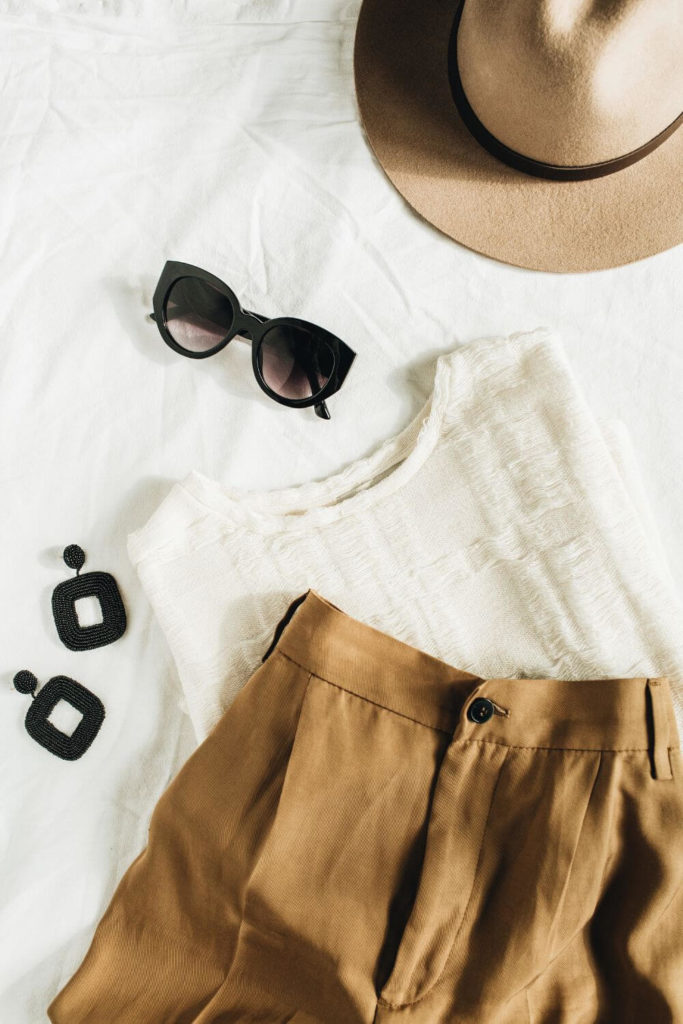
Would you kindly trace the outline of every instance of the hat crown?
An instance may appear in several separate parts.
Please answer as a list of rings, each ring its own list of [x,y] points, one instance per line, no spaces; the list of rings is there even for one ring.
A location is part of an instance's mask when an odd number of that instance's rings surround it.
[[[535,160],[551,164],[574,166],[616,159],[647,144],[675,120],[683,108],[683,2],[677,0],[464,0],[457,40],[457,59],[462,86],[471,106],[484,127],[504,145]]]

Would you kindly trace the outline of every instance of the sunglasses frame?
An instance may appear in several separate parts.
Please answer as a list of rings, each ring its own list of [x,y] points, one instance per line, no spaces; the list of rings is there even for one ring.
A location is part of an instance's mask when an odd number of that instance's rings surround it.
[[[288,317],[269,318],[244,309],[233,291],[225,282],[202,268],[178,261],[166,261],[153,295],[153,313],[148,315],[155,323],[165,343],[176,352],[189,358],[200,359],[207,358],[222,350],[237,336],[252,343],[252,368],[258,384],[265,393],[279,404],[295,408],[314,407],[317,415],[327,420],[331,417],[324,401],[340,389],[355,358],[355,353],[347,344],[327,330],[306,320]],[[259,364],[259,355],[262,343],[268,331],[277,326],[298,327],[329,346],[333,354],[334,362],[328,381],[318,393],[302,399],[291,399],[279,395],[267,385]],[[166,303],[172,287],[181,279],[186,277],[195,278],[207,282],[230,301],[233,311],[233,320],[229,334],[212,348],[202,352],[192,352],[177,343],[168,328],[166,317]]]

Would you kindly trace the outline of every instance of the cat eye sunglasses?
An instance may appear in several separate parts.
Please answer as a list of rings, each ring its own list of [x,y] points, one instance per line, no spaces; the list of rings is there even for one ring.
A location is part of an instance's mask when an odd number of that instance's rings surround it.
[[[148,318],[155,322],[163,339],[174,351],[191,358],[206,358],[220,351],[234,338],[251,342],[253,371],[259,385],[266,394],[280,404],[296,408],[314,406],[316,414],[323,419],[331,418],[325,400],[340,390],[356,354],[341,340],[323,328],[305,320],[286,317],[269,318],[243,309],[234,293],[223,281],[199,267],[169,260],[164,266],[153,296],[153,311]]]

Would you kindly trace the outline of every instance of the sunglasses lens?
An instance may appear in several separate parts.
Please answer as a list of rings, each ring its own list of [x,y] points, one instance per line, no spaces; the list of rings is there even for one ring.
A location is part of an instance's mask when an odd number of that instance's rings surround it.
[[[306,399],[319,394],[327,384],[334,369],[335,361],[334,353],[328,342],[303,327],[287,325],[276,325],[265,333],[258,352],[259,367],[264,380],[268,387],[279,396],[290,399]]]
[[[186,277],[175,282],[170,290],[166,300],[164,315],[167,329],[177,344],[189,352],[197,353],[209,351],[214,348],[229,335],[234,317],[232,304],[228,298],[207,282],[194,277]]]

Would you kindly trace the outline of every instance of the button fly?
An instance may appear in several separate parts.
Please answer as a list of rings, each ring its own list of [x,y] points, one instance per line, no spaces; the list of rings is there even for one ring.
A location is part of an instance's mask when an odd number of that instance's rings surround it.
[[[494,705],[492,701],[486,698],[476,698],[470,705],[467,712],[467,716],[469,720],[475,723],[482,724],[488,721],[494,715]]]

